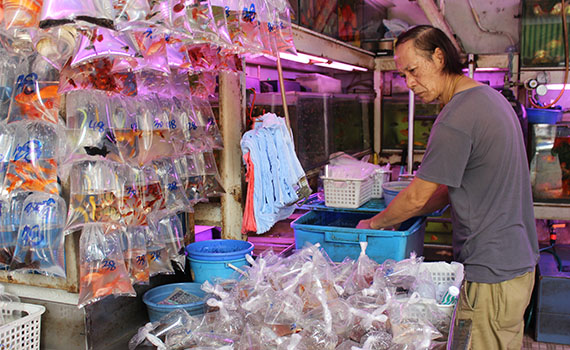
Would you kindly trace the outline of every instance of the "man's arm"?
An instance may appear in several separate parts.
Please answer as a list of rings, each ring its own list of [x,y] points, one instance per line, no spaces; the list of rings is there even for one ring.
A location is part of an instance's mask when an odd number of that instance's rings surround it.
[[[378,229],[395,225],[415,216],[425,215],[442,208],[449,202],[447,186],[423,180],[419,178],[414,178],[410,185],[399,193],[385,210],[376,215],[370,219],[360,221],[357,228],[370,229]]]

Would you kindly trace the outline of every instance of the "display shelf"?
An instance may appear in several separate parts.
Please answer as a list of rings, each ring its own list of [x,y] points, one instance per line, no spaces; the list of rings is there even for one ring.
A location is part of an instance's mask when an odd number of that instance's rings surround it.
[[[534,202],[534,211],[535,219],[565,220],[570,220],[570,203],[544,203]]]
[[[294,41],[297,50],[301,52],[330,59],[332,60],[359,66],[372,70],[375,68],[374,58],[375,54],[369,51],[359,48],[338,40],[297,25],[292,24]]]
[[[483,54],[481,55],[477,55],[476,60],[476,64],[477,68],[496,68],[500,70],[505,70],[509,68],[509,54]],[[375,66],[376,70],[383,71],[395,71],[396,69],[395,61],[393,56],[384,56],[375,58]],[[518,71],[518,55],[513,55],[512,63],[513,65],[512,69],[514,73]]]

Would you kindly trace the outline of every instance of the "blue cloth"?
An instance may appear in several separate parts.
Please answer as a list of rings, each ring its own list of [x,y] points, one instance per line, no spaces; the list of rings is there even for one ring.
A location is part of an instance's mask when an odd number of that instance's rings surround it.
[[[242,154],[249,153],[254,166],[254,201],[253,206],[258,234],[266,233],[278,221],[285,219],[291,215],[295,209],[294,203],[299,199],[296,191],[299,186],[299,180],[304,177],[305,173],[295,153],[293,141],[283,118],[278,117],[274,114],[268,113],[261,117],[252,130],[245,133],[241,141]]]

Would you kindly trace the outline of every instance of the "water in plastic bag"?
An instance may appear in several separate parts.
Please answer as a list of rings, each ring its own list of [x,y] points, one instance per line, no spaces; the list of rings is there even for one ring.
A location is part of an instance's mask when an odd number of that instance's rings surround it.
[[[83,307],[110,295],[121,296],[136,296],[125,263],[120,236],[122,234],[120,230],[110,225],[98,223],[84,225],[81,235],[80,242],[80,278],[79,307]]]
[[[66,216],[66,208],[65,201],[60,196],[36,192],[26,198],[23,205],[18,233],[17,243],[10,266],[11,271],[24,271],[38,273],[49,276],[66,277],[65,264],[64,234],[63,230]]]

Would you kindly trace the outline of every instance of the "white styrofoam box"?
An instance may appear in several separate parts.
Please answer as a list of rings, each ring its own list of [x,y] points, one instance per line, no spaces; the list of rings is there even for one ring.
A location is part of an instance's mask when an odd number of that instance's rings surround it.
[[[310,74],[301,74],[296,76],[296,81],[307,88],[310,88],[312,92],[335,93],[342,93],[341,80],[337,79],[324,75],[316,73],[312,73]]]

